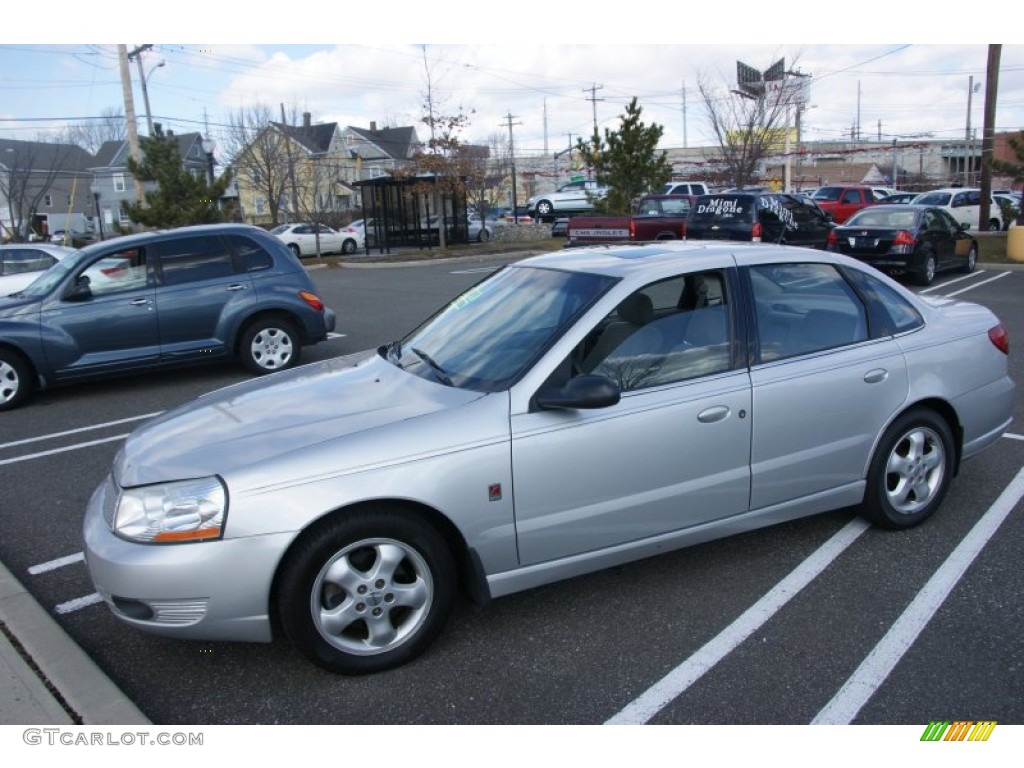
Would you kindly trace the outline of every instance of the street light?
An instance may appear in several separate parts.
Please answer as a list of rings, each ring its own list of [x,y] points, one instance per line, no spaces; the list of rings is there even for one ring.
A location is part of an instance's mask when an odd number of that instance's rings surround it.
[[[965,141],[964,164],[964,186],[970,186],[970,168],[973,152],[971,132],[971,113],[972,95],[980,90],[981,83],[974,83],[973,74],[969,79]]]

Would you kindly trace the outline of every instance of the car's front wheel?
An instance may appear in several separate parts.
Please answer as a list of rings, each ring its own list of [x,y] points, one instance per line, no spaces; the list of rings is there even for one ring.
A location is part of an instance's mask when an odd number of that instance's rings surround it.
[[[456,595],[456,571],[449,547],[437,531],[419,517],[399,510],[380,507],[339,514],[308,531],[290,550],[276,584],[275,603],[285,634],[310,660],[329,671],[346,674],[365,674],[401,666],[421,654],[444,628]]]
[[[955,461],[955,445],[950,427],[940,415],[928,409],[914,409],[902,415],[887,430],[879,444],[869,470],[863,510],[864,516],[882,527],[897,529],[908,528],[923,522],[939,507],[948,489]]]
[[[301,258],[301,249],[296,243],[292,243],[287,246],[297,258]]]
[[[254,322],[246,329],[240,340],[239,353],[243,365],[253,373],[263,374],[294,367],[298,362],[301,350],[298,333],[293,323],[283,317],[267,317]]]
[[[552,203],[546,200],[542,200],[537,203],[535,210],[537,214],[538,218],[542,219],[551,215],[553,211]]]
[[[995,219],[990,219],[988,227],[988,231],[998,232],[1002,230],[1001,224],[999,220]]]
[[[30,394],[33,388],[33,384],[29,366],[21,356],[16,352],[0,348],[0,411],[13,409],[21,405]]]

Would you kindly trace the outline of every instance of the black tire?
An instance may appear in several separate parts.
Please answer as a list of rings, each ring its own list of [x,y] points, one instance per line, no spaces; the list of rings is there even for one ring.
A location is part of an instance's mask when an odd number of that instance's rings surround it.
[[[933,283],[937,267],[934,254],[927,250],[921,257],[919,269],[914,274],[914,280],[917,285],[924,286],[928,286]]]
[[[553,207],[550,201],[542,200],[536,204],[535,211],[539,219],[543,220],[544,217],[551,216],[553,212]]]
[[[294,367],[298,363],[301,353],[301,345],[298,332],[293,322],[283,317],[269,316],[253,322],[244,330],[239,343],[239,356],[243,365],[251,372],[260,375]]]
[[[486,228],[482,228],[479,233],[477,240],[482,243],[490,241],[490,232]]]
[[[354,253],[357,249],[357,242],[353,239],[347,238],[343,241],[341,253],[344,254],[350,254]]]
[[[898,418],[887,430],[879,444],[870,466],[862,511],[864,516],[878,526],[893,529],[909,528],[921,523],[933,514],[940,505],[948,489],[955,462],[955,446],[950,425],[934,411],[922,408],[909,411]]]
[[[293,644],[314,663],[332,672],[353,675],[372,673],[404,665],[421,654],[444,628],[452,609],[457,589],[455,565],[446,542],[434,528],[414,515],[382,507],[348,514],[341,513],[308,531],[289,552],[277,580],[275,602],[282,627]]]
[[[967,273],[971,273],[975,270],[977,262],[978,251],[976,246],[970,245],[968,253],[965,262],[961,269],[962,272]]]
[[[10,350],[0,349],[0,411],[11,410],[20,406],[30,395],[34,387],[30,366],[20,354]]]
[[[288,247],[297,258],[301,258],[302,256],[300,247],[296,243],[288,244]]]
[[[990,231],[998,232],[1002,230],[999,220],[995,219],[991,219],[987,228],[989,232]]]

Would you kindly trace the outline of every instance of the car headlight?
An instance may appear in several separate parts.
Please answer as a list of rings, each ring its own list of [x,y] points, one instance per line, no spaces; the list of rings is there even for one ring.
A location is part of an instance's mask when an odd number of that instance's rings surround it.
[[[112,527],[117,535],[130,540],[145,543],[175,543],[216,539],[222,536],[227,507],[227,493],[223,484],[217,476],[199,479],[123,489],[118,499]]]

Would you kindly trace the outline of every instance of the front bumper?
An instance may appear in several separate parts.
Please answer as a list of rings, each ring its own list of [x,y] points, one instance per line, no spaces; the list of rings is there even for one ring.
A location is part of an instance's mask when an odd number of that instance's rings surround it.
[[[275,570],[293,537],[290,533],[170,545],[154,545],[129,542],[114,535],[104,517],[104,510],[116,504],[117,486],[109,477],[96,490],[88,503],[83,526],[85,559],[90,576],[98,592],[117,618],[141,630],[165,636],[193,639],[268,642],[272,639],[269,612],[270,591]]]

